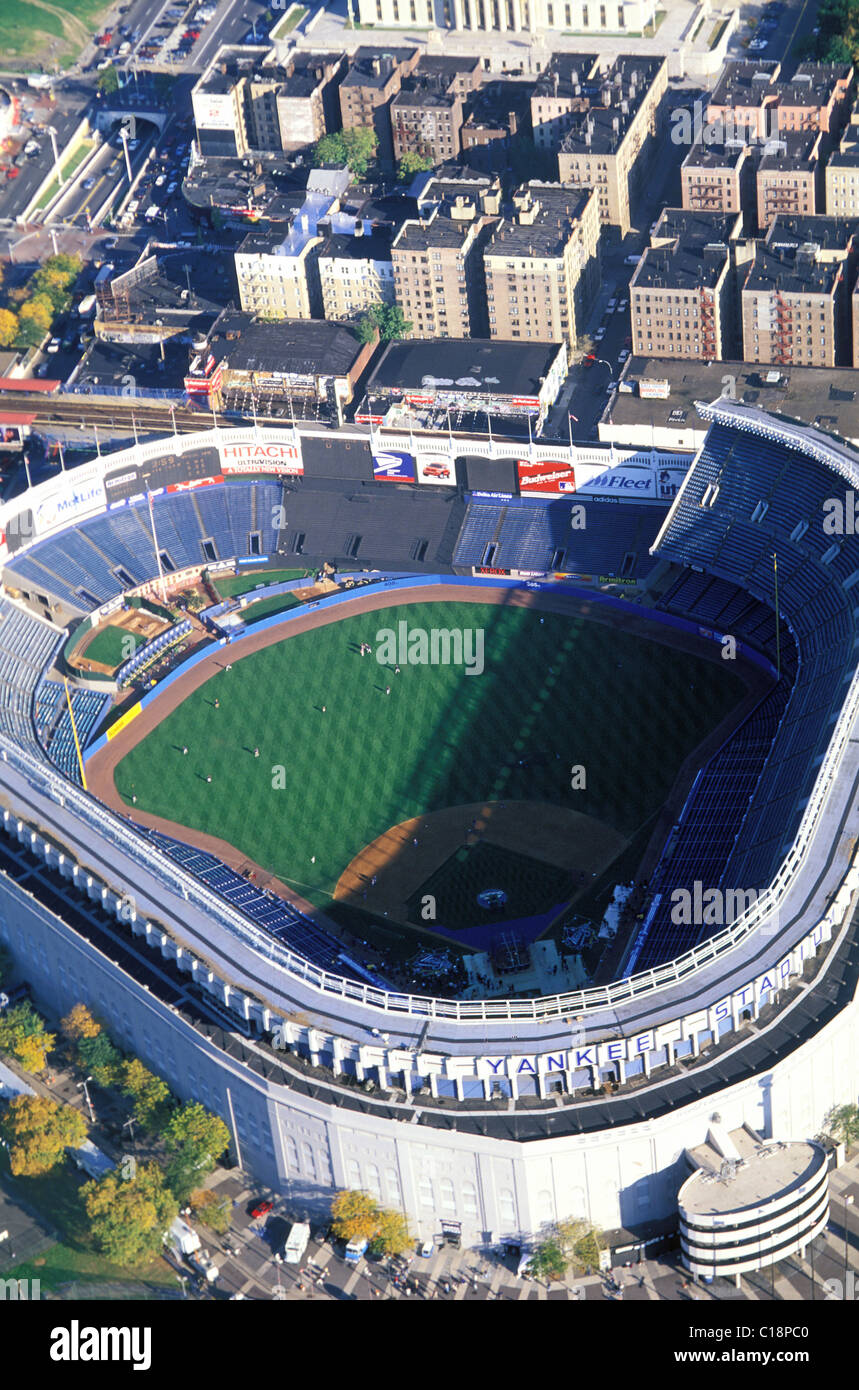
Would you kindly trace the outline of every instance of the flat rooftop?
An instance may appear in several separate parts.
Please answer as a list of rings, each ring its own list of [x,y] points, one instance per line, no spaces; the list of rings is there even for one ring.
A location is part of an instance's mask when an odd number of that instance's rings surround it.
[[[604,410],[601,425],[611,424],[615,436],[621,428],[686,432],[693,426],[703,435],[709,426],[696,415],[695,401],[715,401],[723,392],[723,378],[733,379],[737,401],[859,444],[859,374],[851,368],[784,367],[726,361],[707,364],[643,356],[629,358],[621,380],[636,384],[640,379],[668,381],[671,393],[664,399],[644,399],[635,393],[615,393]],[[766,379],[769,372],[778,372],[779,382],[769,385]],[[611,430],[600,430],[602,438],[611,437]]]
[[[743,286],[743,292],[767,292],[776,290],[782,293],[831,295],[842,270],[840,262],[819,261],[800,247],[786,249],[770,250],[765,246],[758,245]]]
[[[824,1161],[821,1151],[804,1141],[756,1143],[746,1131],[734,1131],[730,1139],[737,1141],[741,1134],[744,1139],[737,1143],[738,1159],[726,1159],[711,1144],[706,1143],[691,1151],[691,1156],[702,1166],[683,1186],[679,1199],[682,1210],[688,1215],[711,1215],[726,1214],[764,1205],[802,1185]]]
[[[357,49],[351,58],[349,70],[342,82],[342,87],[368,87],[378,89],[383,89],[398,66],[413,59],[418,50],[413,48],[377,48],[362,46]]]
[[[677,208],[665,208],[659,217],[652,241],[665,238],[676,240],[688,248],[717,243],[726,243],[740,233],[742,222],[741,213]]]
[[[636,269],[631,284],[631,289],[642,289],[653,288],[663,290],[671,289],[693,291],[703,288],[714,289],[724,272],[730,256],[726,245],[706,250],[698,246],[681,245],[672,247],[647,248]]]
[[[528,189],[538,210],[534,221],[525,223],[507,217],[495,228],[485,249],[485,254],[495,256],[537,257],[560,255],[569,240],[574,224],[580,221],[593,194],[591,189],[580,192],[574,188],[566,188],[560,185],[546,185],[534,182],[528,185]]]
[[[368,396],[383,390],[404,390],[427,389],[456,390],[501,396],[536,396],[562,345],[524,345],[519,343],[477,339],[467,340],[433,339],[396,342],[389,344],[367,383]]]
[[[363,348],[354,333],[342,325],[322,320],[281,320],[269,323],[259,321],[247,314],[227,310],[218,320],[209,336],[209,347],[231,371],[248,372],[261,371],[326,376],[346,376]]]
[[[395,238],[394,245],[398,251],[422,251],[432,248],[455,248],[461,246],[469,233],[473,231],[476,222],[469,220],[455,220],[439,213],[430,219],[408,221],[403,224]]]

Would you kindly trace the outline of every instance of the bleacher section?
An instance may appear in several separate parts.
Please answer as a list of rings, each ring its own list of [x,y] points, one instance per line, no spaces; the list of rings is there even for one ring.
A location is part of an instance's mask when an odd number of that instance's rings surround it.
[[[86,611],[153,578],[159,572],[148,506],[143,502],[123,506],[82,523],[77,529],[38,543],[11,560],[5,571],[6,583],[29,592],[53,595],[76,609]],[[189,492],[166,493],[153,499],[155,530],[163,569],[168,572],[217,560],[253,554],[268,555],[276,551],[282,490],[280,483],[238,480]]]
[[[691,889],[695,878],[708,887],[759,892],[767,887],[792,842],[857,660],[853,601],[841,585],[859,566],[859,537],[843,537],[835,563],[821,563],[833,540],[823,531],[823,503],[841,488],[828,467],[805,454],[722,423],[714,423],[660,543],[659,556],[687,566],[691,555],[704,572],[683,569],[661,603],[743,638],[776,659],[776,559],[781,620],[781,679],[753,715],[702,773],[679,830],[675,834],[651,883],[651,895],[664,894],[645,941],[629,966],[638,972],[672,958],[728,924],[688,927],[670,921],[671,888]]]
[[[460,570],[483,565],[520,570],[547,571],[556,570],[643,578],[657,562],[648,552],[666,515],[664,508],[573,497],[555,500],[519,498],[503,502],[470,496],[453,563]],[[574,507],[578,508],[576,528],[570,525]]]
[[[341,944],[283,899],[255,886],[211,854],[171,838],[158,831],[152,829],[147,832],[148,838],[171,858],[284,944],[319,966],[364,981],[340,958]]]
[[[81,779],[71,719],[65,697],[64,689],[60,686],[62,705],[55,713],[55,723],[46,736],[46,747],[49,755],[60,771],[80,785]],[[83,689],[70,690],[73,713],[81,750],[85,748],[90,735],[97,727],[107,712],[112,702],[111,696]]]
[[[44,667],[54,653],[61,639],[61,634],[43,621],[23,611],[5,599],[0,599],[0,730],[21,745],[35,751],[39,751],[31,715],[33,697]]]

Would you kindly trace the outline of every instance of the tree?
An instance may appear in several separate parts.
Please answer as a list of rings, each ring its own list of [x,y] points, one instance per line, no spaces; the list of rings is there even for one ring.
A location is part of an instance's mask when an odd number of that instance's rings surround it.
[[[132,1100],[135,1117],[144,1129],[157,1130],[164,1117],[164,1110],[169,1098],[169,1089],[164,1081],[147,1070],[139,1059],[135,1058],[120,1063],[118,1083],[120,1091]]]
[[[80,255],[76,253],[59,252],[47,258],[43,264],[44,269],[61,273],[66,277],[66,284],[70,284],[76,279],[83,269],[83,261]]]
[[[185,1201],[195,1185],[213,1169],[217,1160],[229,1143],[229,1132],[223,1121],[197,1102],[190,1102],[172,1111],[162,1132],[170,1159],[167,1166],[167,1177],[171,1189],[180,1201]]]
[[[825,1121],[826,1133],[837,1142],[842,1142],[846,1145],[850,1145],[859,1141],[859,1107],[855,1104],[846,1104],[841,1106],[833,1107],[826,1116]]]
[[[12,1055],[26,1070],[36,1072],[44,1070],[47,1054],[55,1045],[55,1037],[45,1031],[44,1023],[29,1003],[25,1002],[0,1014],[0,1050]]]
[[[380,1209],[377,1214],[377,1227],[371,1239],[371,1246],[374,1253],[393,1256],[403,1254],[413,1243],[406,1216],[398,1210]]]
[[[101,1026],[93,1016],[87,1006],[82,1003],[77,1003],[61,1021],[60,1026],[61,1031],[70,1043],[78,1042],[84,1039],[94,1039],[102,1032]]]
[[[39,345],[52,324],[52,312],[50,304],[41,297],[23,303],[18,316],[19,327],[16,344],[23,347],[30,347]]]
[[[377,144],[377,136],[371,127],[358,127],[348,130],[335,132],[321,138],[314,148],[313,157],[316,164],[347,167],[356,178],[363,178],[375,155]]]
[[[823,54],[823,61],[832,64],[853,64],[853,55],[850,48],[843,38],[839,36],[834,36],[828,41]]]
[[[156,1163],[138,1166],[133,1177],[124,1180],[118,1172],[109,1173],[102,1181],[87,1183],[81,1191],[90,1225],[90,1232],[95,1248],[114,1264],[128,1267],[144,1263],[159,1252],[164,1234],[178,1213],[178,1202],[166,1186],[163,1173]]]
[[[20,1095],[13,1098],[0,1125],[0,1131],[9,1148],[11,1172],[17,1176],[39,1176],[52,1170],[63,1156],[66,1147],[78,1147],[86,1140],[87,1128],[84,1118],[78,1111],[41,1096]]]
[[[357,329],[359,340],[363,343],[372,342],[377,331],[382,341],[387,342],[405,337],[412,331],[413,323],[405,319],[401,309],[398,305],[390,305],[379,303],[370,307],[358,320]]]
[[[9,347],[15,340],[18,333],[18,318],[14,313],[7,309],[0,309],[0,347]]]
[[[419,173],[434,168],[434,160],[431,154],[406,150],[401,157],[398,166],[398,178],[404,182]]]
[[[530,1259],[529,1268],[533,1277],[550,1281],[558,1281],[564,1278],[568,1265],[568,1260],[557,1239],[550,1238],[545,1240],[538,1245]]]
[[[599,1232],[586,1221],[577,1219],[570,1219],[557,1223],[557,1237],[558,1243],[569,1265],[572,1265],[576,1273],[582,1273],[599,1267],[600,1254],[603,1245]]]
[[[106,1032],[102,1031],[96,1037],[82,1038],[77,1047],[77,1059],[80,1065],[91,1073],[96,1083],[104,1088],[117,1084],[122,1058],[121,1054],[112,1042]]]
[[[229,1228],[232,1215],[232,1205],[228,1198],[221,1197],[207,1189],[202,1188],[191,1191],[189,1203],[194,1213],[202,1223],[218,1234],[225,1234]]]
[[[119,87],[119,81],[117,72],[115,67],[112,63],[98,75],[97,82],[97,86],[100,92],[107,95],[115,93]]]
[[[379,1210],[375,1200],[365,1192],[354,1190],[345,1190],[337,1194],[332,1203],[331,1208],[332,1228],[336,1236],[347,1241],[372,1239],[378,1228]]]

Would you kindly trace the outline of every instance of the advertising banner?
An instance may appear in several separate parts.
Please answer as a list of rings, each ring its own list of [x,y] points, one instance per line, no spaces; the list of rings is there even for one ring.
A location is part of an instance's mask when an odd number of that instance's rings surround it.
[[[392,450],[373,454],[373,463],[374,479],[401,482],[416,482],[416,464],[414,456],[410,453],[398,450]]]
[[[419,483],[454,486],[456,482],[454,459],[449,455],[438,453],[419,451],[415,456],[417,472],[417,479]]]
[[[220,484],[224,482],[224,475],[216,475],[212,477],[199,478],[168,484],[166,488],[166,493],[175,493],[187,491],[216,484]]]
[[[106,505],[106,495],[102,479],[97,478],[77,486],[68,485],[57,489],[38,503],[35,510],[35,528],[37,535],[58,525],[67,523],[82,515],[104,509]]]
[[[249,433],[245,439],[241,438],[220,446],[221,464],[225,475],[259,474],[270,474],[294,476],[303,476],[304,472],[300,438],[274,440],[266,438],[265,434],[259,435]]]
[[[576,491],[576,476],[574,465],[568,461],[541,460],[537,461],[518,459],[517,466],[520,492],[524,495],[530,494],[552,496]]]

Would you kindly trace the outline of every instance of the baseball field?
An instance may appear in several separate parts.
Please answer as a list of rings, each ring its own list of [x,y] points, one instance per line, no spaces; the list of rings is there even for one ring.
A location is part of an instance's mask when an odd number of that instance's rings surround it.
[[[386,861],[400,861],[396,900],[404,900],[460,846],[470,842],[492,808],[498,811],[500,844],[560,863],[557,841],[580,841],[580,863],[616,855],[663,806],[685,760],[747,694],[743,680],[729,667],[585,617],[498,602],[420,602],[360,613],[277,640],[226,668],[224,649],[212,657],[212,675],[161,719],[112,769],[113,783],[127,809],[148,823],[185,828],[227,843],[317,907],[336,897],[351,865],[353,893],[381,888]],[[430,659],[433,632],[458,632],[470,665],[414,663],[422,648],[414,633],[425,632]]]

